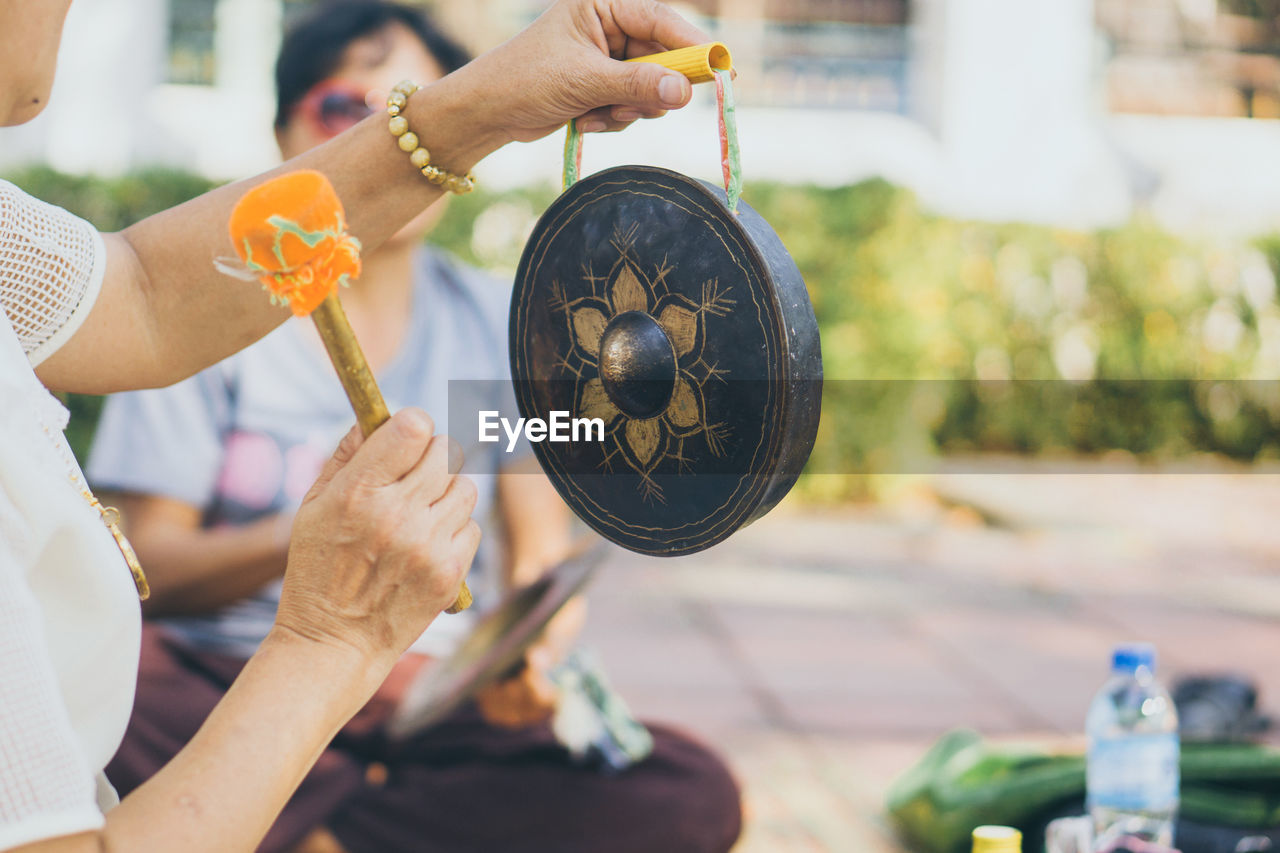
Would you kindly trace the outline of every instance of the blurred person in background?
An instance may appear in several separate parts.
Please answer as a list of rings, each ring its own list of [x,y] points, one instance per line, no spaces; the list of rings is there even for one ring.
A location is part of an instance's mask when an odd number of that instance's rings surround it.
[[[311,323],[293,319],[260,342],[176,386],[115,396],[107,402],[87,472],[96,487],[115,492],[154,590],[143,632],[140,676],[134,714],[107,776],[123,795],[145,782],[189,741],[271,629],[279,600],[293,515],[332,446],[351,423],[350,408]],[[265,838],[263,851],[537,851],[719,853],[732,847],[740,827],[739,792],[723,764],[705,748],[667,728],[653,727],[654,753],[629,768],[607,775],[575,762],[547,725],[558,695],[548,673],[567,653],[583,620],[581,602],[572,602],[527,656],[523,673],[484,691],[473,704],[404,743],[390,745],[384,727],[416,671],[453,651],[475,617],[469,612],[436,621],[398,662],[379,690],[325,751]],[[510,288],[422,243],[446,207],[438,202],[375,251],[365,253],[362,277],[343,293],[343,304],[391,407],[420,406],[443,424],[450,380],[474,380],[468,388],[508,386],[507,315]],[[416,9],[379,0],[339,0],[314,9],[289,30],[278,58],[276,135],[286,160],[325,142],[376,111],[393,85],[406,78],[427,84],[467,64],[466,52]],[[503,589],[529,584],[569,551],[569,512],[528,454],[518,458],[460,435],[478,495],[474,517],[488,530],[491,514],[504,535],[483,545],[470,579],[480,609],[493,605]]]

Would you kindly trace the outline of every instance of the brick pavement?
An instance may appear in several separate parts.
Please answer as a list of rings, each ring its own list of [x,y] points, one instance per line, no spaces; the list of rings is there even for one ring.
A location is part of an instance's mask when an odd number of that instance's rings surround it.
[[[879,810],[889,782],[947,728],[964,725],[1001,738],[1079,735],[1088,700],[1105,675],[1110,646],[1139,637],[1158,643],[1165,681],[1180,673],[1232,669],[1254,675],[1266,701],[1280,702],[1280,604],[1280,475],[1236,473],[1175,475],[1030,473],[1036,468],[1013,462],[1012,473],[936,474],[917,499],[896,505],[818,512],[787,505],[710,552],[671,562],[617,552],[595,582],[586,639],[602,653],[615,684],[639,714],[681,723],[724,751],[744,786],[749,822],[739,853],[897,851]]]

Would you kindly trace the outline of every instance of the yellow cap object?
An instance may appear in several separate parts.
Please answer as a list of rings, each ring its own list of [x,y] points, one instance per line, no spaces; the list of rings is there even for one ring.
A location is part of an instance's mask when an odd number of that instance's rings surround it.
[[[679,72],[686,76],[693,83],[709,82],[714,79],[714,71],[732,69],[732,60],[728,48],[722,43],[714,42],[630,59],[629,62],[646,62],[658,64]]]
[[[1022,853],[1022,837],[1020,831],[1011,827],[986,825],[975,828],[972,834],[972,853]]]

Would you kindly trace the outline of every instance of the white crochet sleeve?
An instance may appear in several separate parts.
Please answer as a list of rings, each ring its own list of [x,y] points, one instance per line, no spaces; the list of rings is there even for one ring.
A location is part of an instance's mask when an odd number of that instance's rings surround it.
[[[101,235],[91,224],[62,209],[33,198],[10,183],[0,180],[0,303],[33,367],[52,355],[72,336],[94,305],[105,273],[105,248]]]

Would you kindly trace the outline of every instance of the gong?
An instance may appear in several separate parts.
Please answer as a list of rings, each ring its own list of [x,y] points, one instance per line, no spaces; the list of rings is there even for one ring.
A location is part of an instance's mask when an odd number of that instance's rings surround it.
[[[452,712],[483,688],[506,677],[519,667],[528,648],[540,638],[546,626],[568,601],[582,591],[607,553],[607,545],[597,543],[584,547],[546,572],[534,583],[511,592],[497,607],[485,614],[452,655],[439,663],[426,667],[410,685],[388,726],[391,737],[402,738],[428,727]]]
[[[804,280],[773,229],[744,202],[730,213],[723,189],[665,169],[631,166],[602,171],[573,185],[541,216],[525,248],[516,277],[510,312],[510,360],[520,416],[553,424],[547,439],[532,444],[541,466],[574,513],[604,537],[632,551],[674,557],[708,548],[766,513],[791,489],[812,449],[819,419],[822,375],[818,329]]]

